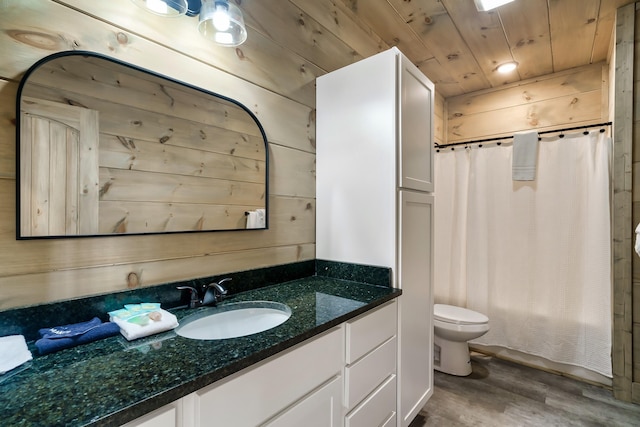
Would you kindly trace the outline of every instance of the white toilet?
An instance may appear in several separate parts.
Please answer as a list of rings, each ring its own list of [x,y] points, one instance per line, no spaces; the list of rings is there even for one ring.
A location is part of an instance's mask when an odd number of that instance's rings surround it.
[[[472,371],[468,345],[467,341],[480,337],[489,331],[489,320],[487,316],[469,309],[445,304],[434,304],[434,327],[435,331],[434,340],[434,369],[450,374],[460,376],[468,376]]]

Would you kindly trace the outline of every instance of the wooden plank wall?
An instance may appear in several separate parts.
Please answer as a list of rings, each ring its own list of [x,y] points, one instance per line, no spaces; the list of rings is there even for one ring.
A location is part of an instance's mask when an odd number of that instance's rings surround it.
[[[640,221],[640,113],[638,107],[640,100],[640,10],[640,4],[636,3],[619,9],[617,26],[616,100],[616,128],[614,171],[614,190],[617,197],[614,201],[614,212],[618,213],[614,220],[614,249],[618,249],[614,254],[614,308],[614,359],[618,377],[614,384],[614,391],[617,397],[640,404],[640,259],[632,249],[634,242],[634,229]]]
[[[608,95],[609,67],[604,63],[598,63],[494,88],[449,98],[446,103],[446,138],[448,143],[511,135],[515,132],[536,129],[541,131],[608,121],[609,100]]]
[[[129,0],[90,1],[82,0],[8,0],[0,3],[0,151],[0,310],[21,306],[127,289],[130,273],[135,274],[141,286],[313,259],[315,255],[315,77],[374,54],[389,47],[341,2],[309,0],[271,1],[244,0],[242,4],[249,35],[247,43],[235,49],[218,47],[201,37],[196,30],[197,18],[166,19],[141,11]],[[238,100],[254,112],[264,127],[269,141],[270,169],[270,229],[265,231],[247,231],[141,236],[15,241],[15,100],[18,82],[27,68],[44,56],[63,50],[87,50],[109,55],[118,59]],[[444,98],[437,96],[437,140],[444,142]]]

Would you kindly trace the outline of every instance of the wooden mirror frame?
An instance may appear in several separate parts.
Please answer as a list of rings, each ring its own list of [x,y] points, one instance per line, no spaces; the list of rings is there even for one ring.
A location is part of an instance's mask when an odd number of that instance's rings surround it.
[[[47,56],[28,69],[19,85],[16,104],[16,220],[16,238],[21,239],[153,234],[260,229],[268,229],[268,142],[263,128],[255,115],[242,104],[232,99],[100,54],[83,51],[67,51]]]

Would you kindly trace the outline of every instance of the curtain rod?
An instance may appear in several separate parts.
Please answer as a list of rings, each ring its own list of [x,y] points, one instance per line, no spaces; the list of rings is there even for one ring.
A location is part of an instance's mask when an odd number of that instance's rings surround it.
[[[435,144],[435,148],[438,149],[449,147],[487,142],[500,141],[513,138],[513,136],[507,136],[503,137],[498,137],[482,139],[446,144]],[[612,125],[612,122],[605,122],[596,124],[579,126],[538,132],[539,135],[553,133],[563,132],[575,130],[586,129],[595,127],[608,126]],[[600,132],[604,132],[603,128]],[[563,137],[564,135],[559,136]]]

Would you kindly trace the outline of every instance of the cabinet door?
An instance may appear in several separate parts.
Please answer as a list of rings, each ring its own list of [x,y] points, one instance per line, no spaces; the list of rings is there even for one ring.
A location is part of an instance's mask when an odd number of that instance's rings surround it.
[[[179,427],[183,426],[182,419],[182,399],[178,399],[178,400],[162,407],[152,412],[134,420],[122,426],[123,427]]]
[[[400,318],[399,333],[400,351],[398,371],[400,396],[399,403],[399,412],[402,426],[407,426],[419,412],[433,392],[433,319],[432,272],[433,196],[423,193],[408,191],[400,191],[400,230],[398,283],[404,294],[400,295],[399,308]]]
[[[337,378],[342,388],[342,378],[341,373],[344,366],[344,331],[342,327],[337,327],[324,334],[246,370],[237,373],[221,381],[194,393],[195,401],[195,426],[210,426],[213,419],[217,426],[255,426],[260,425],[301,400],[331,379]]]
[[[340,376],[337,376],[272,420],[264,424],[265,427],[338,427],[342,425],[342,408],[341,404],[342,388],[342,382]]]
[[[411,189],[429,192],[433,191],[433,122],[434,86],[422,73],[418,68],[401,54],[399,64],[400,69],[399,130],[399,154],[398,181],[401,188]]]

